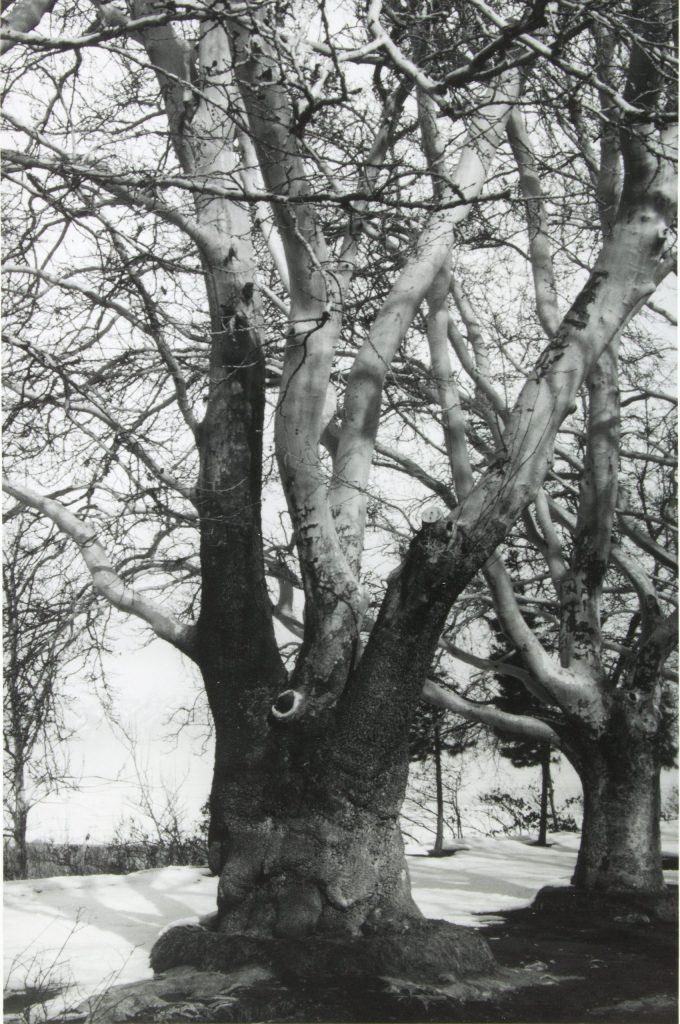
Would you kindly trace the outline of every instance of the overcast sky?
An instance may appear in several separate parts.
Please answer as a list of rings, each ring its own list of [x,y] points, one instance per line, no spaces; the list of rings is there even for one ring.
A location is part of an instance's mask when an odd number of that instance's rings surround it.
[[[173,740],[171,714],[183,705],[191,705],[200,693],[199,679],[191,664],[163,641],[157,639],[142,647],[142,631],[134,628],[117,629],[119,652],[103,658],[120,723],[136,737],[136,758],[141,772],[147,774],[158,804],[162,805],[164,788],[179,792],[179,804],[189,824],[196,820],[209,792],[212,764],[212,745],[203,753],[206,726],[186,728]],[[93,840],[109,838],[123,818],[140,817],[139,785],[133,761],[123,739],[108,720],[99,697],[81,683],[71,715],[77,730],[70,743],[70,765],[73,776],[80,780],[79,791],[56,793],[34,808],[29,815],[29,838],[81,842],[89,832]]]

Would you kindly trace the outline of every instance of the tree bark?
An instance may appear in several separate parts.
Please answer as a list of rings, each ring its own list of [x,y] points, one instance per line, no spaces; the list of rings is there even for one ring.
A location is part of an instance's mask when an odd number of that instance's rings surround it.
[[[230,831],[232,843],[218,889],[219,929],[224,932],[251,935],[301,937],[318,932],[350,935],[359,933],[365,925],[394,922],[422,916],[412,900],[397,814],[384,816],[374,808],[364,808],[341,798],[302,799],[294,789],[285,794],[291,803],[284,809],[284,794],[279,793],[278,811],[259,820],[231,818]]]
[[[434,753],[435,769],[436,791],[436,806],[437,810],[436,825],[436,834],[433,852],[434,856],[441,856],[443,852],[444,809],[442,776],[440,723],[435,720],[434,731]]]
[[[550,785],[550,745],[544,745],[542,749],[541,764],[541,785],[540,808],[539,831],[537,842],[537,846],[547,846],[548,797]]]
[[[24,880],[28,878],[27,818],[30,809],[26,798],[25,783],[25,772],[23,764],[19,764],[14,774],[14,787],[15,797],[12,812],[12,833],[16,845],[17,863],[17,878]]]
[[[555,804],[554,789],[551,772],[548,773],[548,793],[550,812],[550,816],[552,820],[552,827],[553,831],[558,831],[558,819]]]
[[[219,931],[267,937],[301,937],[318,931],[357,935],[365,924],[388,923],[421,916],[411,897],[399,821],[399,810],[407,777],[407,763],[390,777],[390,785],[377,785],[374,794],[367,787],[352,784],[353,764],[330,752],[326,731],[313,734],[301,726],[297,731],[272,720],[271,729],[255,755],[249,742],[242,745],[238,768],[233,746],[241,741],[240,730],[222,722],[218,731],[217,758],[212,803],[215,822],[211,823],[223,864],[218,891]],[[251,705],[250,717],[257,716]]]
[[[222,867],[218,893],[218,918],[220,931],[265,937],[304,936],[318,932],[357,935],[366,926],[394,924],[422,916],[411,897],[399,820],[408,774],[408,730],[419,693],[408,661],[399,666],[399,688],[406,693],[406,700],[384,710],[380,725],[362,709],[366,695],[384,693],[388,684],[380,661],[371,667],[362,661],[352,675],[336,712],[315,720],[281,721],[272,713],[266,726],[267,690],[251,678],[249,688],[222,668],[219,680],[205,678],[208,694],[223,693],[223,680],[232,678],[232,693],[221,713],[216,713],[216,765],[211,806],[211,866]]]
[[[261,529],[261,456],[264,407],[264,363],[260,343],[251,268],[246,265],[221,274],[207,267],[213,339],[207,412],[199,430],[200,468],[197,496],[201,535],[201,611],[197,622],[195,647],[215,725],[216,746],[215,767],[210,802],[209,860],[212,871],[219,871],[224,861],[229,818],[233,811],[225,791],[237,791],[224,780],[232,778],[261,789],[259,763],[265,742],[268,711],[276,694],[284,688],[286,675],[278,652],[264,571]]]
[[[55,4],[55,0],[21,0],[13,9],[5,14],[3,28],[13,33],[26,34],[37,28],[44,16],[51,11]],[[18,40],[11,38],[3,38],[0,42],[0,54],[4,54],[16,44]]]
[[[578,770],[583,787],[584,807],[581,844],[572,883],[579,889],[604,891],[661,891],[664,885],[661,862],[659,823],[660,805],[659,761],[655,735],[640,734],[639,730],[630,728],[625,714],[617,713],[613,717],[604,736],[587,744],[579,760]]]

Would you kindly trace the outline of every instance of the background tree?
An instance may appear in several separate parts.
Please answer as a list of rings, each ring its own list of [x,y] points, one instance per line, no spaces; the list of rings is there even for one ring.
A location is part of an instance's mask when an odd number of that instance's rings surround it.
[[[70,582],[66,568],[66,542],[55,529],[46,530],[31,512],[23,511],[4,526],[3,615],[4,656],[3,693],[4,780],[3,801],[9,833],[14,843],[13,868],[20,879],[28,877],[27,822],[31,808],[52,794],[79,784],[70,771],[67,743],[73,729],[68,725],[69,687],[74,677],[87,672],[87,592]]]
[[[558,432],[591,382],[615,360],[616,340],[668,272],[674,203],[672,78],[666,46],[672,9],[663,3],[519,8],[512,21],[471,0],[447,8],[370,7],[331,24],[324,6],[198,5],[54,6],[48,34],[27,34],[8,21],[10,146],[3,159],[9,186],[7,272],[13,285],[6,326],[14,438],[40,438],[36,450],[8,449],[6,493],[45,515],[77,543],[98,592],[119,609],[137,615],[200,667],[214,720],[216,752],[210,827],[211,864],[222,871],[218,894],[220,930],[282,936],[356,932],[376,921],[398,922],[414,915],[397,821],[407,776],[409,727],[420,695],[479,715],[479,707],[425,681],[453,605],[483,566],[494,580],[502,623],[517,618],[501,563],[488,560],[541,490],[552,464]],[[547,174],[559,197],[561,230],[575,262],[563,316],[532,242],[539,323],[551,316],[544,352],[519,340],[524,366],[501,350],[504,388],[500,404],[484,366],[483,344],[469,325],[469,350],[450,325],[449,295],[464,317],[469,295],[452,269],[467,264],[472,278],[485,251],[506,271],[518,218],[508,175],[526,191],[530,174],[505,146],[527,153],[525,122],[535,122],[553,155]],[[370,470],[376,454],[443,497],[447,515],[427,514],[420,529],[390,502],[404,557],[389,579],[370,628],[365,572],[381,572],[380,531]],[[580,748],[599,759],[610,719],[599,689],[568,660],[557,666],[519,625],[530,677],[583,735]],[[407,427],[430,440],[443,427],[446,474],[439,480],[391,450],[399,395],[415,349],[428,363],[428,400],[438,415]],[[603,230],[581,239],[568,169],[615,121],[621,163]],[[293,538],[304,599],[303,637],[289,673],[279,650],[266,575],[286,576]],[[287,518],[263,543],[260,505],[271,462],[269,415]],[[449,355],[449,340],[475,382],[480,427],[467,435]],[[669,628],[653,615],[635,663],[656,679],[669,648]],[[615,117],[578,127],[557,121],[576,88],[589,111],[612,107]],[[617,54],[611,79],[592,72],[599,33]],[[582,884],[637,883],[629,873],[578,871]],[[503,339],[525,324],[513,306],[497,312]],[[545,724],[524,717],[523,730],[558,738]],[[65,473],[73,489],[70,507],[57,499]],[[637,731],[647,694],[631,719],[632,700],[624,718]],[[643,884],[661,884],[650,865]],[[16,477],[42,479],[40,491]]]
[[[409,752],[411,762],[432,763],[434,771],[434,790],[436,807],[434,847],[431,852],[433,856],[442,856],[445,852],[444,841],[445,819],[445,793],[444,762],[461,755],[477,745],[479,738],[479,729],[475,724],[460,718],[451,718],[441,709],[422,704],[418,708],[413,720],[409,740]]]
[[[553,830],[557,829],[554,795],[550,766],[553,755],[550,743],[542,740],[533,741],[498,730],[496,734],[499,753],[516,768],[540,766],[540,787],[538,833],[536,845],[547,846],[549,809],[552,816]],[[494,701],[497,707],[512,714],[523,716],[539,716],[545,708],[517,678],[499,673],[494,676],[502,689]],[[493,653],[496,658],[503,661],[505,656],[510,664],[521,667],[522,659],[516,651],[507,652],[497,648]],[[525,615],[526,622],[535,633],[538,624],[529,615]]]
[[[564,426],[564,433],[577,437],[580,450],[557,448],[559,463],[538,495],[533,510],[524,512],[525,543],[544,557],[544,571],[537,571],[535,555],[524,557],[524,575],[516,572],[516,588],[500,558],[485,567],[501,628],[520,655],[528,672],[525,683],[543,706],[544,740],[562,747],[576,769],[584,787],[583,837],[574,882],[587,888],[660,890],[663,886],[659,842],[659,774],[668,744],[667,719],[663,709],[669,699],[668,683],[678,678],[665,664],[677,641],[675,582],[677,572],[676,533],[665,510],[672,499],[675,456],[663,443],[675,414],[664,404],[675,398],[649,387],[646,378],[652,368],[664,375],[663,352],[640,328],[616,337],[587,377],[583,395],[583,426]],[[554,298],[558,293],[554,271],[547,202],[543,198],[533,146],[512,117],[508,128],[528,209],[527,220],[538,315],[547,334],[559,330]],[[592,203],[605,238],[612,236],[612,214],[626,205],[625,168],[642,140],[622,130],[601,135],[599,160],[592,154]],[[595,56],[607,81],[614,82],[619,71],[614,43],[594,32]],[[619,406],[620,373],[628,386],[627,404],[640,403],[642,415],[633,413],[623,429]],[[531,625],[535,615],[553,624],[553,635],[543,644]],[[567,702],[557,689],[569,678],[581,702]],[[649,50],[636,67],[642,78],[653,74]],[[499,414],[504,406],[487,375],[484,385],[487,395],[494,393]],[[657,422],[661,451],[646,428],[640,423]],[[583,111],[575,101],[569,114],[576,125]],[[601,111],[611,111],[606,92],[600,95]],[[632,436],[643,445],[626,445]],[[554,722],[555,708],[564,717]]]

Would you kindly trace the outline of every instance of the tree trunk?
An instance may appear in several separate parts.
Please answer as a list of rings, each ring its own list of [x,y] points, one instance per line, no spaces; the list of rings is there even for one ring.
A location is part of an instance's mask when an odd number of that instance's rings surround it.
[[[384,817],[372,809],[358,807],[350,801],[313,801],[308,798],[296,807],[295,798],[287,813],[282,807],[258,821],[250,819],[232,820],[230,831],[232,845],[220,881],[218,893],[219,928],[222,932],[261,936],[302,937],[317,933],[357,935],[365,925],[398,922],[421,915],[411,898],[398,816]]]
[[[436,834],[433,852],[434,856],[442,856],[443,850],[444,810],[442,776],[441,753],[441,745],[440,726],[439,721],[435,721],[434,728],[434,749],[436,792],[436,806],[437,810],[436,825]]]
[[[198,619],[194,657],[201,669],[215,726],[216,744],[215,769],[210,800],[209,863],[215,874],[222,868],[233,795],[226,799],[226,780],[238,777],[246,788],[237,802],[248,802],[247,787],[261,790],[260,760],[267,732],[266,723],[270,704],[285,685],[286,676],[275,639],[270,602],[265,579],[261,529],[261,472],[264,405],[264,364],[259,333],[259,314],[253,282],[253,268],[235,254],[229,259],[230,272],[206,267],[213,337],[210,368],[210,386],[205,418],[199,427],[200,470],[196,496],[201,528],[201,611]]]
[[[548,795],[550,786],[550,746],[546,744],[542,747],[541,758],[541,787],[540,806],[539,833],[536,845],[541,846],[547,846]]]
[[[218,928],[225,933],[269,937],[302,937],[315,932],[357,934],[364,925],[421,916],[411,897],[400,827],[398,794],[403,791],[408,764],[404,764],[404,780],[393,778],[388,786],[377,780],[374,794],[354,777],[354,766],[341,758],[321,733],[294,732],[272,720],[257,755],[247,757],[244,748],[238,765],[233,753],[234,730],[222,719],[217,725],[217,763],[212,798],[213,828],[217,827],[223,864],[218,890]]]
[[[456,825],[456,836],[459,840],[463,838],[463,833],[462,818],[459,801],[459,790],[457,783],[452,793],[452,799]]]
[[[361,978],[395,977],[417,982],[492,973],[496,967],[487,943],[477,932],[442,921],[426,921],[412,899],[398,815],[408,775],[408,743],[387,767],[368,745],[362,762],[354,758],[354,748],[345,749],[345,730],[331,719],[323,729],[282,723],[272,715],[257,757],[242,758],[242,771],[236,770],[224,720],[217,725],[218,779],[213,790],[213,809],[220,814],[220,849],[224,862],[218,887],[218,912],[213,928],[176,927],[163,933],[150,955],[154,971],[163,972],[178,964],[195,966],[200,970],[223,970],[244,964],[263,964],[292,983],[325,984],[333,978],[357,985]]]
[[[256,701],[255,679],[235,683],[232,699],[216,721],[217,764],[211,809],[224,863],[218,891],[219,929],[225,932],[266,936],[308,935],[315,932],[357,934],[368,926],[422,917],[412,899],[398,818],[408,778],[408,741],[410,725],[448,605],[438,601],[440,615],[434,627],[424,625],[422,593],[427,584],[428,566],[416,541],[412,568],[384,606],[367,647],[333,710],[297,721],[267,716],[266,685]],[[221,692],[229,665],[224,664],[214,682],[204,669],[208,693]],[[278,713],[285,713],[282,693],[275,702]]]
[[[664,886],[661,863],[659,824],[660,802],[659,764],[655,739],[627,728],[623,715],[613,717],[605,736],[587,745],[578,767],[584,793],[584,810],[581,844],[572,883],[581,889],[606,891],[660,891]]]
[[[364,656],[352,675],[334,711],[293,722],[268,714],[266,685],[259,696],[253,680],[235,687],[227,714],[216,715],[217,766],[211,808],[224,864],[218,890],[219,929],[225,933],[264,936],[303,936],[317,932],[351,935],[378,924],[398,927],[400,921],[422,917],[412,898],[398,817],[408,778],[408,738],[411,719],[420,694],[424,672],[418,676],[419,648],[432,639],[422,637],[413,624],[411,656],[386,665],[382,649],[375,660]],[[209,694],[220,689],[226,665],[216,681],[205,680]],[[382,710],[378,718],[369,712],[376,701]],[[276,709],[286,711],[278,697]]]
[[[24,880],[28,878],[27,820],[29,809],[25,791],[24,768],[21,766],[16,769],[14,780],[15,790],[15,797],[12,815],[12,833],[16,845],[17,867],[17,879]]]
[[[397,582],[393,580],[364,654],[350,676],[335,709],[294,720],[268,713],[276,667],[244,662],[234,666],[234,654],[220,654],[227,639],[233,645],[237,622],[222,619],[222,635],[211,641],[210,631],[200,632],[204,652],[203,673],[215,720],[216,738],[216,768],[211,803],[212,862],[223,864],[218,891],[218,928],[224,933],[268,937],[309,935],[313,933],[356,935],[380,923],[391,928],[422,916],[412,899],[398,820],[408,777],[408,741],[410,725],[450,602],[435,566],[436,615],[422,598],[432,586],[430,548],[421,538],[414,540],[412,556]],[[238,648],[262,655],[256,632],[243,623],[244,633]],[[292,689],[277,696],[276,713],[286,715],[285,698],[294,703],[297,694]],[[215,615],[215,603],[203,604],[199,630]]]
[[[549,799],[550,815],[552,822],[552,831],[558,831],[558,818],[555,803],[554,788],[551,774],[549,770],[548,777],[548,795]]]

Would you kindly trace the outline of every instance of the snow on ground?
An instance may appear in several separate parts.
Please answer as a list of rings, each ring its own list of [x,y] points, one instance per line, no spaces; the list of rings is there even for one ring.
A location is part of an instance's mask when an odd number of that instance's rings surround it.
[[[538,890],[547,885],[568,885],[572,876],[581,836],[575,833],[559,833],[549,836],[550,847],[534,847],[526,838],[514,837],[497,838],[473,837],[457,841],[458,851],[454,856],[437,859],[421,855],[426,851],[421,847],[407,846],[414,898],[427,917],[443,918],[458,924],[476,927],[498,921],[497,912],[519,908],[531,903]],[[678,822],[662,823],[662,848],[665,854],[678,854]],[[666,881],[677,882],[677,872],[665,872]]]
[[[194,920],[215,909],[216,880],[201,868],[170,867],[143,871],[125,876],[101,875],[44,879],[5,883],[3,956],[6,991],[19,991],[29,986],[65,989],[49,1006],[51,1013],[104,991],[108,986],[151,977],[147,954],[160,931],[172,922]],[[552,847],[538,848],[516,838],[475,837],[459,841],[455,856],[434,859],[426,856],[425,847],[407,847],[414,898],[427,916],[444,918],[463,925],[479,926],[494,920],[494,913],[527,905],[543,885],[568,884],[575,861],[579,838],[575,833],[551,836]],[[664,853],[678,853],[677,822],[662,826]],[[668,881],[677,881],[677,872],[667,872]]]

